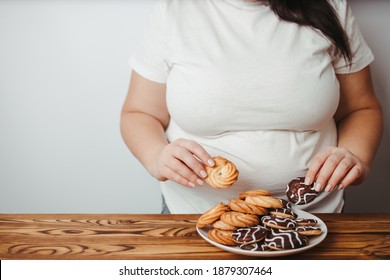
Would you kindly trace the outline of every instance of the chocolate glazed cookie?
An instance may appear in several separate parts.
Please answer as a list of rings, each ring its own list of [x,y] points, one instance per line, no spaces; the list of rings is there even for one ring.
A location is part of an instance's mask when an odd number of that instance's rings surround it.
[[[248,251],[269,251],[272,249],[263,243],[263,241],[259,241],[261,242],[257,242],[248,244],[242,244],[239,246],[241,250],[242,249]]]
[[[318,221],[315,219],[308,219],[302,218],[298,218],[295,220],[298,226],[313,226],[317,225]]]
[[[297,225],[297,223],[293,220],[288,218],[284,218],[275,216],[263,216],[261,220],[264,226],[277,229],[294,229]]]
[[[272,231],[268,233],[265,239],[265,244],[272,249],[277,250],[283,250],[300,248],[306,246],[308,243],[308,238],[305,236],[301,235],[297,232],[293,230],[275,230],[273,229]]]
[[[270,209],[269,212],[270,215],[284,218],[295,219],[299,216],[298,215],[290,209],[284,208],[277,208],[273,209]]]
[[[299,177],[295,178],[287,185],[286,194],[289,200],[293,203],[297,205],[300,205],[309,203],[315,199],[318,195],[319,194],[314,188],[314,184],[310,185],[305,185],[304,182],[304,177]]]
[[[312,236],[319,235],[323,232],[322,231],[320,227],[310,226],[299,226],[294,230],[296,231],[302,235],[308,236]]]
[[[292,209],[291,204],[290,202],[283,199],[279,199],[282,203],[282,208]]]
[[[233,234],[232,232],[232,237],[234,241],[241,244],[245,244],[257,242],[265,238],[269,230],[262,226],[258,225],[258,226],[242,228],[237,229]]]

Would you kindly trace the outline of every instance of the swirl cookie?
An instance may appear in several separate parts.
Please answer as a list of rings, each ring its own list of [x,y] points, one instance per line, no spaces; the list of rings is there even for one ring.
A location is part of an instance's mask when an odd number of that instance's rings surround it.
[[[215,188],[220,189],[226,188],[231,186],[237,181],[239,173],[236,167],[233,163],[226,159],[222,157],[213,157],[215,164],[213,167],[205,166],[206,171],[208,176],[204,180],[211,186]]]
[[[232,211],[233,210],[239,212],[250,214],[262,215],[266,215],[268,212],[266,208],[259,206],[251,204],[249,204],[242,200],[238,199],[233,199],[228,201],[228,205]]]
[[[245,202],[249,204],[251,204],[259,206],[266,208],[282,208],[283,205],[281,201],[278,199],[271,196],[249,196],[245,198]]]
[[[224,222],[228,224],[232,225],[236,227],[249,227],[254,226],[259,224],[259,219],[257,215],[251,214],[247,214],[239,212],[231,211],[232,212],[227,212],[221,215],[220,219]]]
[[[311,202],[318,196],[318,192],[314,190],[314,184],[310,185],[305,185],[304,182],[304,177],[298,177],[296,178],[295,178],[287,185],[286,194],[289,201],[297,205],[299,205],[306,204]]]
[[[236,230],[236,231],[232,233],[232,237],[234,241],[240,244],[245,244],[254,243],[260,241],[264,239],[268,232],[268,231],[269,230],[262,226],[258,225],[259,226],[240,228]]]
[[[274,216],[264,216],[261,221],[265,226],[276,229],[292,229],[296,228],[297,224],[294,220],[287,218],[278,217]]]
[[[321,228],[313,226],[299,226],[295,228],[295,232],[296,230],[299,234],[307,236],[311,236],[320,235],[322,232]]]
[[[246,197],[251,196],[271,196],[271,193],[269,191],[265,190],[249,190],[244,192],[240,194],[239,193],[238,199],[243,200],[245,200]]]
[[[269,209],[269,213],[270,215],[284,218],[295,219],[299,216],[298,215],[290,209],[284,208],[272,208],[274,209]]]
[[[234,226],[226,223],[221,220],[218,220],[210,225],[213,227],[221,230],[228,230],[233,231],[237,230],[237,227]]]
[[[202,228],[216,221],[220,218],[222,214],[226,213],[229,209],[230,208],[226,205],[222,203],[220,203],[210,209],[200,216],[197,222],[197,226],[198,228]]]
[[[308,238],[304,236],[293,230],[273,230],[269,232],[265,238],[265,244],[269,247],[274,250],[284,250],[300,248],[306,246],[308,243]]]
[[[221,230],[213,228],[208,231],[208,235],[209,239],[216,242],[220,244],[231,246],[237,245],[237,244],[233,239],[231,235],[232,235],[233,231]]]

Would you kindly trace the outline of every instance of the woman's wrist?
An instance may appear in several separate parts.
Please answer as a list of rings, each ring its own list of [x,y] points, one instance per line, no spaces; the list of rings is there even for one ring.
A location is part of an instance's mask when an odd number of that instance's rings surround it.
[[[146,157],[143,164],[145,168],[151,176],[155,178],[160,181],[166,180],[160,176],[158,170],[158,159],[163,150],[168,144],[169,143],[160,143],[162,144],[157,144],[153,146],[153,149],[149,149]]]

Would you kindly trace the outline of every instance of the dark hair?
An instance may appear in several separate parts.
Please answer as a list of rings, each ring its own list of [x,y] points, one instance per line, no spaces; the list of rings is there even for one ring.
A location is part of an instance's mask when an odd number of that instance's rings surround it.
[[[290,22],[296,23],[300,25],[311,26],[321,31],[336,47],[338,51],[347,61],[351,62],[352,56],[348,37],[340,22],[335,10],[327,0],[259,0],[262,2],[266,2],[277,16],[281,19]]]

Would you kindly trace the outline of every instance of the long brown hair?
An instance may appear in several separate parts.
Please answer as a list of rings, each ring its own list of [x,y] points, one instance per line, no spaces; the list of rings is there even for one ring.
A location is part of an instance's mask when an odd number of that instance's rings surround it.
[[[349,62],[351,62],[352,56],[348,37],[340,22],[336,12],[331,4],[326,0],[259,0],[259,1],[268,3],[273,12],[281,19],[290,22],[296,23],[300,25],[311,26],[321,31],[336,47],[340,55],[341,55]]]

